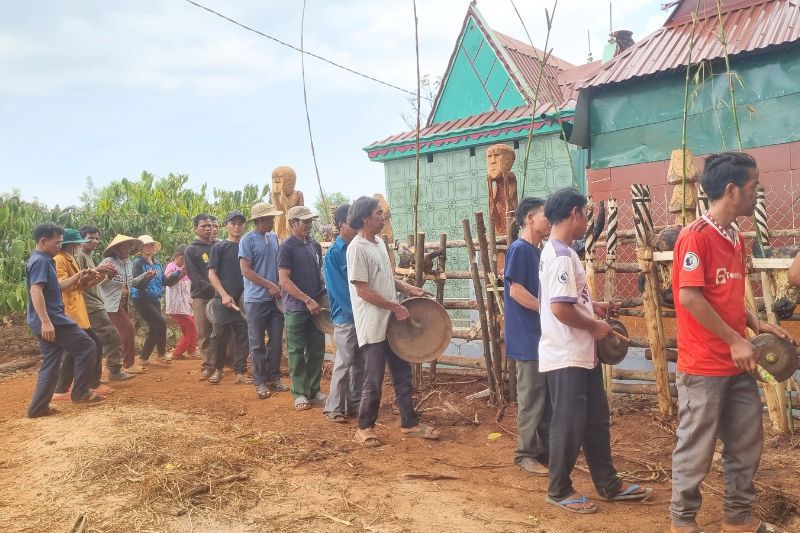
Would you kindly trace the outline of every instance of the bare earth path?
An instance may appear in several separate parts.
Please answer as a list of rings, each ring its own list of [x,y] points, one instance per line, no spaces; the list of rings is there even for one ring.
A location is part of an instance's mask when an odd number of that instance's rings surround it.
[[[391,409],[391,386],[386,388],[378,432],[387,445],[376,449],[362,449],[351,439],[356,424],[335,425],[322,419],[320,408],[295,413],[288,393],[259,402],[250,386],[233,385],[229,374],[218,387],[199,381],[197,361],[180,361],[168,366],[155,365],[145,374],[117,386],[117,392],[101,405],[89,407],[60,406],[60,415],[34,421],[24,418],[36,374],[30,372],[0,381],[0,531],[68,531],[81,514],[89,522],[86,531],[196,531],[553,532],[667,532],[670,454],[674,442],[671,431],[656,422],[649,401],[629,399],[614,404],[613,444],[617,468],[655,488],[654,497],[644,505],[600,503],[601,512],[584,517],[565,513],[543,503],[546,480],[529,477],[511,464],[515,441],[515,412],[510,408],[498,426],[494,413],[481,402],[464,402],[464,396],[482,388],[472,377],[441,376],[438,389],[422,405],[423,417],[442,427],[442,442],[426,442],[400,437],[397,416]],[[771,518],[781,518],[790,531],[799,531],[800,455],[798,440],[770,438],[760,474],[759,510]],[[711,471],[701,523],[712,533],[719,529],[721,483],[717,472]],[[596,497],[587,473],[578,470],[575,477],[578,489]],[[477,427],[447,407],[447,401],[468,418],[478,417]],[[494,431],[503,435],[495,440],[487,438]],[[418,394],[417,401],[429,394],[427,388]]]

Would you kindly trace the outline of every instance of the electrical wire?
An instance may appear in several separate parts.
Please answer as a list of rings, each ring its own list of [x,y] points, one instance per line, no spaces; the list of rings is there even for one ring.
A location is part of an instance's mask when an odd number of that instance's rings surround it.
[[[321,182],[316,155],[308,106],[307,89],[304,60],[304,54],[301,53],[301,74],[303,89],[304,104],[311,151],[316,177],[325,214],[324,219],[329,219],[331,215]],[[303,52],[304,46],[304,24],[307,0],[304,0],[301,20],[300,43],[300,51]]]
[[[262,32],[199,3],[192,0],[185,0],[187,3],[204,10],[238,26],[246,30],[257,34],[281,45],[306,55],[316,58],[333,66],[369,80],[400,91],[410,95],[416,96],[416,92],[407,90],[395,85],[343,65],[314,53],[306,51],[282,40]],[[428,100],[431,98],[424,97]]]

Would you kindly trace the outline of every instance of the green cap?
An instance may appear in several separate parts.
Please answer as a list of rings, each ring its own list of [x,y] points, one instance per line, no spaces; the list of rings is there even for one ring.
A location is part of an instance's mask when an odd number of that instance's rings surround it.
[[[63,240],[62,244],[82,244],[90,241],[81,237],[80,232],[76,229],[69,228],[65,228],[63,236]]]

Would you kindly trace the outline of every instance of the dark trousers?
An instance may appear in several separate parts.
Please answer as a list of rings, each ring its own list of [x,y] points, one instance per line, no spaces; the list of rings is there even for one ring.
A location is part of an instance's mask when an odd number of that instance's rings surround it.
[[[121,346],[120,336],[104,308],[89,312],[89,317],[92,331],[97,335],[101,342],[103,347],[103,356],[106,360],[106,367],[113,372],[120,370],[122,361]]]
[[[224,368],[230,337],[232,333],[235,341],[233,367],[236,374],[246,374],[248,350],[248,333],[247,322],[237,313],[238,317],[231,322],[222,323],[218,322],[214,322],[211,338],[212,348],[214,355],[215,368],[220,371]]]
[[[63,352],[59,378],[55,392],[61,394],[67,392],[72,384],[74,377],[74,354],[69,352]],[[95,365],[92,369],[91,380],[88,386],[92,389],[99,387],[102,370],[102,361],[103,345],[98,337],[91,328],[83,330],[95,343],[97,353]]]
[[[387,341],[383,341],[378,343],[368,344],[363,347],[365,363],[364,381],[359,411],[359,429],[374,428],[379,412],[386,363],[388,363],[395,392],[396,400],[400,413],[402,428],[410,428],[418,425],[418,416],[414,409],[411,392],[412,388],[411,380],[412,376],[411,364],[403,360],[392,351]]]
[[[89,394],[89,386],[91,379],[91,375],[96,359],[96,346],[93,340],[76,324],[60,326],[55,326],[55,339],[53,343],[40,338],[41,362],[34,394],[28,412],[28,417],[35,417],[46,412],[59,378],[63,352],[71,353],[74,358],[75,377],[71,395],[72,401],[81,399]]]
[[[516,364],[517,368],[517,396],[518,410],[517,421],[518,439],[515,454],[515,463],[519,463],[523,458],[531,458],[544,465],[549,465],[549,438],[552,409],[547,386],[547,374],[538,371],[538,360],[518,360]]]
[[[166,321],[161,312],[160,300],[155,300],[140,298],[133,299],[134,306],[139,314],[145,321],[148,327],[148,333],[143,344],[141,358],[146,361],[149,359],[155,347],[159,356],[164,356],[166,352]]]
[[[127,368],[132,366],[135,360],[135,354],[136,350],[135,341],[135,330],[133,322],[127,312],[127,299],[123,298],[117,311],[108,313],[109,318],[118,332],[121,345],[121,356],[123,368]]]
[[[602,497],[612,497],[620,492],[622,481],[617,475],[611,459],[609,409],[603,385],[602,370],[599,365],[591,370],[573,367],[546,372],[553,413],[550,434],[549,482],[548,495],[556,501],[563,500],[575,492],[570,477],[579,453],[582,448],[596,490]]]
[[[263,385],[269,383],[275,383],[280,381],[280,367],[282,351],[282,342],[284,323],[284,315],[278,309],[275,301],[267,301],[263,302],[245,302],[245,307],[250,351],[253,361],[253,381],[255,385]],[[265,343],[265,335],[269,338]]]

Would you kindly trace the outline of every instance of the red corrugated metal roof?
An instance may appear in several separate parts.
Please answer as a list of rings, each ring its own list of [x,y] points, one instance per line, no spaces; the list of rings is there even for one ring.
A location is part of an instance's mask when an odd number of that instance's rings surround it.
[[[518,40],[494,30],[495,34],[513,62],[522,74],[531,91],[535,91],[541,69],[541,65],[544,54],[541,50],[536,49]],[[543,73],[542,82],[539,89],[538,101],[561,102],[563,96],[558,81],[559,72],[573,67],[573,65],[551,54]],[[533,100],[534,94],[526,95],[529,101]]]
[[[420,138],[426,137],[469,128],[476,128],[509,120],[524,118],[530,119],[532,115],[531,106],[521,106],[515,108],[499,111],[488,112],[461,119],[457,119],[432,125],[424,128],[420,132]],[[374,142],[366,148],[375,146],[407,141],[415,139],[415,130],[405,132],[390,136],[382,140]],[[549,112],[555,110],[554,105],[548,101],[537,106],[537,117],[542,113]]]
[[[723,14],[723,26],[728,45],[728,55],[754,51],[800,40],[800,0],[751,0],[745,5],[739,0],[733,0],[734,4],[727,6],[728,12]],[[692,27],[691,17],[673,20],[671,16],[665,26],[656,31],[604,65],[596,75],[579,87],[591,87],[620,82],[633,78],[646,76],[686,66]],[[715,12],[707,12],[706,17],[698,20],[695,32],[695,41],[692,54],[692,63],[724,57],[723,48],[717,37],[718,19]],[[673,15],[686,4],[696,5],[694,0],[684,0],[683,4],[677,8]]]

